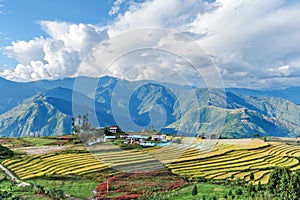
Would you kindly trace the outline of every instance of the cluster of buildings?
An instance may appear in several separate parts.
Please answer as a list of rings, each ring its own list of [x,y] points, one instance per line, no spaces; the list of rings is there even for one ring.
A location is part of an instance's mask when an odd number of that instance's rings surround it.
[[[167,135],[154,132],[153,133],[152,135],[146,134],[148,135],[142,134],[136,134],[132,135],[121,132],[117,132],[120,130],[118,126],[109,126],[111,127],[106,127],[106,130],[109,130],[109,132],[100,137],[93,141],[88,143],[88,145],[91,145],[96,144],[102,142],[107,142],[112,141],[117,139],[121,139],[124,140],[124,144],[133,145],[140,145],[145,147],[158,146],[164,146],[170,142],[167,139]]]

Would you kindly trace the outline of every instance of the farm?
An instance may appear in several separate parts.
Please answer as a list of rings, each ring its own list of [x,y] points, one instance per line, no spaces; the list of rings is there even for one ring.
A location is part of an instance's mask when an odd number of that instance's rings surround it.
[[[181,157],[165,164],[174,173],[182,176],[197,177],[203,177],[209,179],[229,179],[227,178],[235,179],[239,178],[246,181],[250,181],[249,175],[252,171],[254,174],[254,180],[250,180],[255,184],[258,184],[259,180],[263,185],[268,182],[269,175],[271,170],[277,167],[287,167],[293,170],[299,169],[300,165],[297,157],[300,157],[300,147],[276,142],[271,142],[267,144],[262,143],[261,145],[251,147],[239,148],[230,145],[226,147],[222,147],[222,143],[218,145],[204,157],[198,157],[194,155],[199,154],[199,153],[196,149],[188,148],[183,153]],[[175,147],[169,147],[169,152]]]
[[[182,138],[183,142],[179,144],[174,143],[165,147],[154,147],[125,150],[118,147],[111,142],[98,144],[86,147],[79,143],[74,144],[68,143],[59,147],[52,137],[50,145],[41,139],[30,147],[15,147],[17,154],[11,158],[3,160],[2,164],[22,180],[34,184],[46,186],[51,184],[63,189],[68,194],[84,199],[92,196],[95,189],[99,188],[98,196],[104,197],[106,192],[110,193],[107,198],[115,199],[130,195],[141,198],[145,195],[157,195],[162,192],[170,195],[163,197],[167,199],[172,199],[171,190],[186,192],[186,189],[180,191],[180,188],[198,180],[202,180],[224,184],[228,182],[241,181],[245,184],[263,185],[268,183],[271,172],[278,167],[285,167],[295,172],[300,169],[299,159],[300,155],[300,146],[290,144],[286,142],[269,142],[258,139],[247,139],[225,140],[208,141],[197,139],[190,141],[186,138]],[[169,177],[171,185],[159,188],[152,185],[160,185],[151,179],[151,173],[164,174],[156,177]],[[104,191],[100,191],[101,185],[109,184],[105,181],[109,181],[110,187]],[[126,181],[130,181],[132,188],[123,188]],[[134,186],[134,177],[139,177],[139,182]],[[77,185],[84,181],[86,186],[77,188]],[[38,149],[48,149],[42,152]],[[166,179],[161,179],[162,183]],[[44,146],[37,145],[42,143]]]

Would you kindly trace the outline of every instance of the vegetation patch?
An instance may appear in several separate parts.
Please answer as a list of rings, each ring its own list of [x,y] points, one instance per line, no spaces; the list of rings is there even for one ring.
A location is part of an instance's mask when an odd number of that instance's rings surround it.
[[[84,177],[59,177],[53,178],[41,178],[33,179],[29,180],[30,183],[41,186],[47,190],[53,190],[58,189],[62,190],[65,194],[72,195],[70,196],[80,198],[82,199],[86,199],[92,196],[93,196],[93,190],[95,189],[99,182],[99,180],[92,179]]]
[[[15,153],[8,148],[4,146],[0,145],[0,160],[6,159],[12,157],[14,154]]]
[[[183,178],[174,175],[167,170],[159,170],[155,171],[148,171],[136,173],[122,173],[109,178],[104,182],[98,185],[96,189],[97,194],[97,198],[102,199],[136,199],[145,195],[151,195],[154,193],[169,191],[177,189],[185,185],[186,183]]]

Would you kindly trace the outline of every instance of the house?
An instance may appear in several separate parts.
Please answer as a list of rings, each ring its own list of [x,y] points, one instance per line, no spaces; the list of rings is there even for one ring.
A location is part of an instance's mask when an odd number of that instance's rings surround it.
[[[196,137],[198,137],[202,139],[206,139],[206,137],[205,133],[201,133],[203,134],[197,134]]]
[[[90,146],[101,142],[101,138],[97,138],[97,140],[90,142],[87,144]]]
[[[147,141],[149,142],[144,142],[140,143],[141,146],[146,147],[152,147],[156,146],[156,143],[151,142]]]
[[[126,139],[128,140],[123,143],[129,144],[127,143],[132,144],[138,144],[142,143],[149,138],[147,137],[149,136],[135,135],[129,135]]]
[[[155,134],[153,135],[152,136],[152,140],[159,141],[166,141],[166,135],[164,134]]]
[[[114,133],[116,134],[118,131],[119,127],[117,126],[110,126],[109,128],[109,132]]]
[[[120,139],[127,139],[129,135],[130,134],[122,134],[124,135],[120,135]]]
[[[105,136],[103,141],[105,142],[116,139],[118,138],[115,136]]]

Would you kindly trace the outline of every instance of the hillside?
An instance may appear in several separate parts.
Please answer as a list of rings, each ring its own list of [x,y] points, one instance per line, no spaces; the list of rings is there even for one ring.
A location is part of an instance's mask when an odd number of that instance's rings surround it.
[[[174,133],[194,136],[201,133],[221,135],[228,138],[239,137],[252,137],[258,134],[262,136],[281,136],[286,137],[300,135],[300,106],[287,98],[285,94],[278,91],[263,93],[265,92],[245,89],[229,89],[225,90],[196,88],[165,83],[141,81],[132,82],[106,76],[99,79],[83,77],[77,79],[68,79],[53,81],[40,81],[28,83],[15,83],[1,78],[2,99],[0,117],[0,136],[23,136],[38,132],[48,135],[56,135],[70,133],[71,129],[71,118],[80,114],[88,113],[92,126],[104,126],[118,124],[124,131],[139,131],[150,127],[168,133]],[[75,82],[83,89],[82,93],[71,90]],[[5,85],[11,86],[9,91]]]
[[[37,96],[25,100],[25,101],[20,104],[7,112],[1,115],[0,116],[0,131],[3,135],[11,137],[27,136],[33,134],[52,135],[56,135],[66,133],[70,133],[70,129],[71,119],[70,113],[64,112],[50,102],[53,99],[48,99],[41,96]],[[61,102],[65,104],[67,102]]]

